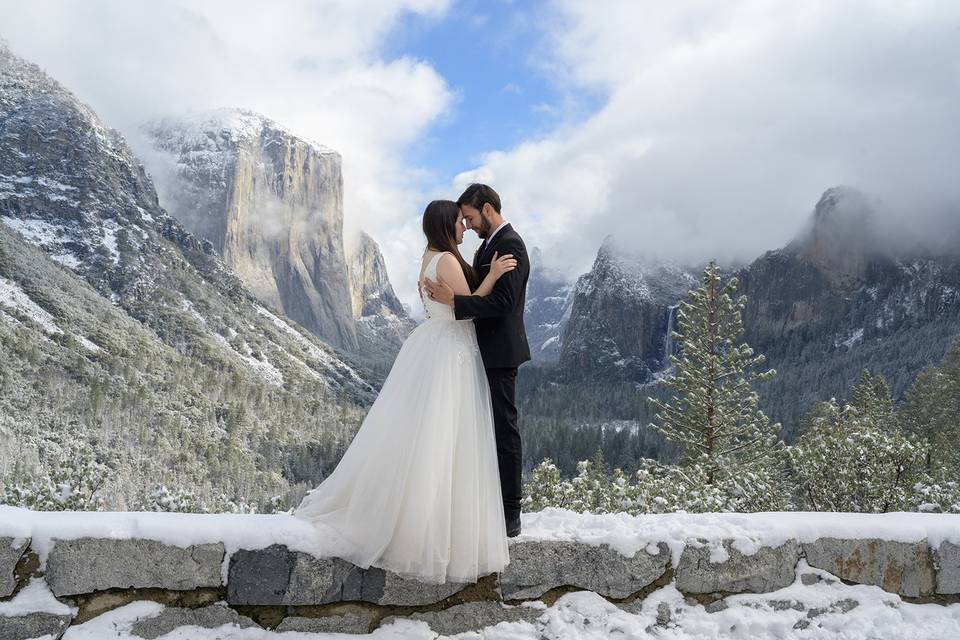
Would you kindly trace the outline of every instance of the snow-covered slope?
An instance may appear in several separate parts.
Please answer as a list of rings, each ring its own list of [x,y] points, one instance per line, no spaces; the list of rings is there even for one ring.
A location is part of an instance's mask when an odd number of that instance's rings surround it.
[[[182,342],[179,326],[201,322],[207,336],[229,356],[245,363],[254,343],[264,360],[274,359],[302,372],[299,376],[322,380],[332,389],[365,399],[370,389],[348,363],[322,343],[303,337],[325,357],[303,356],[304,346],[281,331],[268,345],[263,339],[265,333],[275,332],[275,324],[256,310],[261,306],[211,248],[184,229],[160,207],[152,183],[119,134],[103,126],[94,113],[43,72],[2,47],[0,59],[0,222],[89,282],[99,293],[151,328],[173,346],[186,350],[193,346]],[[283,386],[283,377],[270,373],[270,381]],[[258,375],[270,368],[259,366],[249,368]]]
[[[292,482],[321,478],[374,392],[362,368],[253,296],[210,244],[193,236],[160,207],[151,180],[120,136],[103,125],[94,113],[41,70],[0,46],[0,342],[3,346],[3,392],[0,396],[0,456],[5,464],[19,456],[25,473],[52,463],[36,456],[49,434],[69,434],[89,443],[110,442],[120,460],[117,483],[130,479],[132,459],[152,469],[170,465],[171,471],[146,476],[145,481],[175,480],[192,489],[219,483],[218,490],[259,498]],[[242,489],[225,469],[236,464],[248,480],[259,472],[271,477]],[[123,507],[141,488],[116,485],[109,505]]]

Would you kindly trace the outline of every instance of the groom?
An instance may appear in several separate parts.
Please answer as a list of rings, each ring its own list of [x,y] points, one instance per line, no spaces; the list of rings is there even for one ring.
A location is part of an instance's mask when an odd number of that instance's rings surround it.
[[[520,534],[521,490],[521,438],[517,423],[515,396],[517,368],[531,358],[523,322],[525,294],[529,273],[529,262],[523,240],[502,217],[500,197],[492,188],[483,184],[471,184],[457,201],[467,227],[474,230],[483,242],[474,257],[473,264],[480,281],[488,274],[493,255],[513,254],[518,266],[497,280],[491,293],[485,297],[454,295],[453,290],[443,282],[426,281],[429,298],[453,307],[457,320],[473,319],[491,393],[499,469],[507,532],[509,538]]]

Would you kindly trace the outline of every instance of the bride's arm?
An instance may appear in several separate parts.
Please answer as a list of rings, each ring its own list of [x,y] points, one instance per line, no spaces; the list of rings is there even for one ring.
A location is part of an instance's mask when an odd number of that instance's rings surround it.
[[[485,296],[490,294],[496,281],[504,274],[516,268],[517,262],[510,253],[500,257],[499,258],[497,252],[494,252],[489,273],[484,279],[472,295],[479,296]]]
[[[447,253],[442,255],[437,265],[437,275],[440,282],[444,283],[452,289],[455,295],[472,295],[460,264],[451,254]]]
[[[471,292],[460,264],[452,255],[446,254],[441,257],[437,266],[437,275],[439,282],[434,282],[428,278],[424,278],[425,285],[430,293],[431,298],[449,306],[453,304],[454,296],[485,296],[491,293],[495,282],[505,273],[513,270],[518,263],[510,254],[498,258],[495,252],[490,272],[475,292]]]

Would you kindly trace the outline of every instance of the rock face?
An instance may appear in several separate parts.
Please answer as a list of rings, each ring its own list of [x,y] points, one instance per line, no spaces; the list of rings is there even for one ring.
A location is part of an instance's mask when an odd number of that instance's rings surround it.
[[[16,566],[29,543],[29,539],[16,539],[9,537],[0,537],[0,597],[6,597],[13,593],[16,584],[14,574]]]
[[[415,326],[393,289],[388,276],[384,259],[376,242],[367,234],[362,232],[348,254],[348,271],[350,278],[351,308],[356,324],[361,353],[370,360],[382,362],[392,361],[403,342]]]
[[[171,346],[181,352],[198,353],[206,349],[184,337],[181,326],[201,324],[236,359],[258,374],[282,385],[285,379],[270,355],[283,359],[308,377],[327,379],[333,387],[369,398],[369,387],[330,349],[316,341],[306,347],[320,355],[304,357],[302,340],[289,335],[297,331],[262,307],[233,270],[221,260],[211,242],[201,241],[161,208],[153,183],[120,134],[104,126],[93,112],[40,69],[0,47],[0,222],[87,281],[97,292],[152,329]],[[325,180],[327,167],[334,174],[335,156],[320,158],[292,145],[289,153],[299,152],[311,168],[304,180]],[[278,324],[285,325],[278,345],[286,355],[252,347],[265,335],[277,333]],[[349,317],[349,301],[345,283],[338,299]],[[340,249],[341,273],[346,274]],[[304,364],[314,372],[303,372]]]
[[[792,584],[795,579],[795,568],[801,552],[796,540],[790,540],[778,547],[761,547],[756,553],[747,555],[735,549],[730,540],[723,542],[726,559],[716,562],[710,561],[711,549],[706,546],[686,546],[681,556],[676,572],[676,587],[683,592],[700,594],[718,592],[736,593],[747,592],[758,593],[774,591]]]
[[[827,190],[816,205],[808,229],[788,247],[804,257],[806,261],[827,277],[832,289],[853,290],[864,284],[872,260],[881,255],[877,248],[880,242],[876,235],[874,211],[866,195],[852,187],[838,186]]]
[[[476,601],[455,605],[441,611],[419,612],[410,615],[409,619],[426,622],[434,632],[447,636],[473,631],[497,624],[504,621],[513,622],[521,621],[532,623],[542,614],[538,609],[519,606],[506,606],[500,603],[489,601]],[[393,617],[383,619],[382,625],[392,621]]]
[[[511,561],[500,576],[501,593],[506,600],[536,598],[556,587],[568,585],[590,590],[609,597],[623,598],[646,587],[662,576],[666,570],[670,557],[666,544],[660,544],[655,555],[642,550],[629,559],[606,545],[592,546],[580,543],[552,541],[533,541],[510,544]]]
[[[358,240],[350,253],[348,268],[351,285],[351,309],[354,316],[358,318],[380,315],[406,316],[406,311],[394,292],[389,280],[384,260],[377,244],[368,234],[361,232]]]
[[[761,386],[763,410],[792,429],[816,400],[844,396],[866,365],[889,380],[894,395],[899,398],[923,367],[940,359],[960,329],[960,251],[933,253],[891,243],[876,230],[869,198],[849,186],[828,189],[816,204],[806,229],[785,247],[764,254],[749,265],[726,275],[736,275],[748,302],[744,313],[745,339],[779,374]],[[560,363],[563,375],[576,380],[603,377],[647,383],[666,367],[665,357],[671,348],[667,327],[671,324],[671,310],[699,280],[700,269],[688,269],[637,259],[608,241],[601,247],[592,270],[580,278],[575,289],[572,312],[564,330]]]
[[[574,289],[571,314],[564,329],[560,359],[560,367],[573,378],[600,377],[647,382],[653,379],[653,373],[665,369],[669,364],[667,357],[673,348],[668,329],[674,324],[676,304],[697,281],[696,270],[668,263],[630,255],[616,246],[613,238],[608,238],[600,249],[591,271],[578,280]]]
[[[875,539],[849,539],[822,538],[802,545],[809,566],[827,570],[842,579],[861,584],[872,584],[890,592],[913,597],[930,595],[937,592],[937,574],[929,546],[926,541],[907,543]]]
[[[286,617],[276,628],[276,633],[294,632],[313,633],[367,634],[374,620],[374,616],[370,611],[356,614],[351,613],[328,615],[316,618],[297,616]]]
[[[221,585],[220,567],[224,556],[224,546],[221,542],[182,548],[164,544],[155,540],[80,538],[72,540],[57,540],[48,558],[46,578],[55,596],[73,595],[114,588],[138,588],[155,587],[174,590],[185,590],[206,587],[217,587]]]
[[[850,188],[836,188],[826,191],[815,208],[808,229],[783,249],[766,253],[738,274],[748,302],[744,312],[745,338],[779,373],[762,387],[762,395],[774,417],[794,426],[815,400],[844,395],[866,366],[888,378],[894,397],[900,397],[918,373],[931,362],[939,361],[960,329],[960,253],[936,255],[906,248],[897,249],[877,238],[867,197]],[[789,405],[783,403],[776,398],[793,398]]]
[[[300,552],[292,552],[278,544],[265,549],[238,552],[231,556],[228,581],[228,601],[232,604],[314,605],[352,600],[387,605],[416,605],[437,602],[463,589],[466,585],[454,583],[428,584],[410,580],[376,567],[362,569],[338,558],[319,558]]]
[[[139,619],[131,628],[131,633],[146,640],[151,640],[167,634],[178,628],[186,625],[209,629],[229,624],[242,628],[257,627],[255,623],[248,618],[223,605],[212,605],[198,608],[166,607],[156,616]]]
[[[534,361],[555,362],[560,358],[563,332],[566,324],[570,317],[573,303],[573,286],[563,275],[544,266],[540,248],[535,247],[530,251],[531,269],[527,289],[524,319],[526,332],[530,346],[531,356]]]
[[[934,555],[937,571],[937,593],[944,594],[955,594],[960,593],[960,545],[954,544],[948,541],[943,541],[935,551]]]
[[[165,207],[195,235],[209,240],[215,249],[257,297],[332,344],[355,352],[358,348],[343,242],[343,214],[341,158],[335,151],[300,138],[269,119],[247,111],[226,110],[192,116],[162,119],[146,127],[159,154],[149,159]]]
[[[59,639],[69,625],[71,620],[70,615],[59,615],[42,612],[34,612],[14,617],[0,617],[0,638],[7,640],[35,640],[43,638]]]

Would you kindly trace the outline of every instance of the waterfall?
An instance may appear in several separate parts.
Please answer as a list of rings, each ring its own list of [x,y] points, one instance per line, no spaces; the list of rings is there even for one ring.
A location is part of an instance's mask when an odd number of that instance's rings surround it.
[[[663,350],[663,371],[671,369],[673,365],[670,361],[669,356],[674,353],[674,342],[672,334],[674,330],[676,311],[680,305],[673,305],[668,308],[667,326],[664,339]]]

